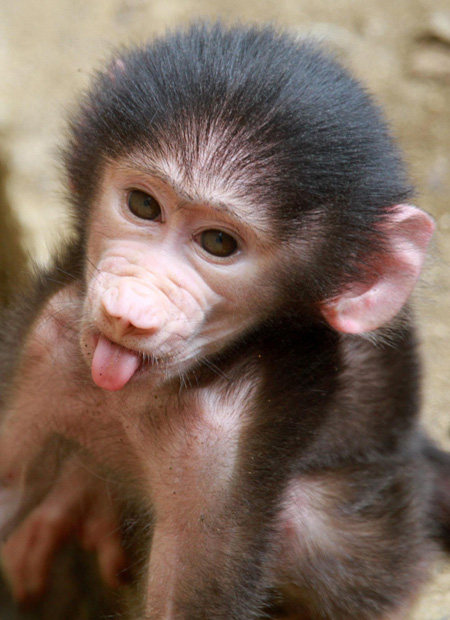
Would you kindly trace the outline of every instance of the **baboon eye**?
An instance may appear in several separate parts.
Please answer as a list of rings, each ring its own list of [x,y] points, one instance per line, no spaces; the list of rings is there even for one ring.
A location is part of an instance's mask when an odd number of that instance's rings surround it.
[[[136,216],[142,219],[151,220],[157,220],[161,215],[161,209],[155,198],[148,194],[140,190],[131,190],[128,195],[128,206],[131,212]]]
[[[224,258],[232,255],[237,250],[238,246],[237,242],[231,235],[219,230],[207,230],[202,233],[200,237],[200,245],[205,251],[214,256]]]

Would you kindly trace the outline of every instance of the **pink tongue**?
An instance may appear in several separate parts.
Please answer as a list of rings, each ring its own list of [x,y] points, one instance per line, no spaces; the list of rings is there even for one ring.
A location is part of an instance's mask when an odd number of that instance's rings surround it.
[[[108,340],[105,336],[101,335],[95,349],[92,361],[92,376],[95,383],[102,388],[111,391],[116,391],[121,389],[134,375],[140,364],[140,357],[138,353],[124,348]]]

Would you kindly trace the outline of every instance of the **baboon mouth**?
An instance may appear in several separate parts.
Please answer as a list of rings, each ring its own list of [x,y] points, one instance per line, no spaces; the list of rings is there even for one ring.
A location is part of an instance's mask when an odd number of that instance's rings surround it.
[[[143,357],[139,352],[128,349],[110,340],[102,334],[100,334],[94,346],[94,350],[91,367],[92,377],[95,383],[102,388],[111,391],[117,391],[123,388],[131,379],[143,366]]]

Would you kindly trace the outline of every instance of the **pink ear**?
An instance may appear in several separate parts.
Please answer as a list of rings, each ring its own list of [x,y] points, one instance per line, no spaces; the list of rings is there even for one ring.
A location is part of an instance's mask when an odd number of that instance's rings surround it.
[[[434,229],[434,222],[426,213],[415,207],[408,205],[397,205],[386,223],[387,241],[388,248],[385,253],[377,257],[377,276],[371,283],[355,282],[341,295],[323,303],[321,310],[323,315],[332,327],[339,331],[347,333],[362,333],[377,329],[396,316],[407,300],[417,281],[424,261],[426,250]]]

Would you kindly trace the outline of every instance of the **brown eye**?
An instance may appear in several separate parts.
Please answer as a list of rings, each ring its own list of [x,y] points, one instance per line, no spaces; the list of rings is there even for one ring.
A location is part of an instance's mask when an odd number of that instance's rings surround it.
[[[161,215],[161,210],[159,205],[155,198],[145,192],[138,190],[130,190],[128,197],[128,206],[131,212],[136,216],[142,219],[151,220],[157,220]]]
[[[219,230],[207,230],[201,234],[200,241],[202,248],[210,254],[217,257],[227,257],[231,255],[236,251],[238,246],[236,240],[228,234]]]

